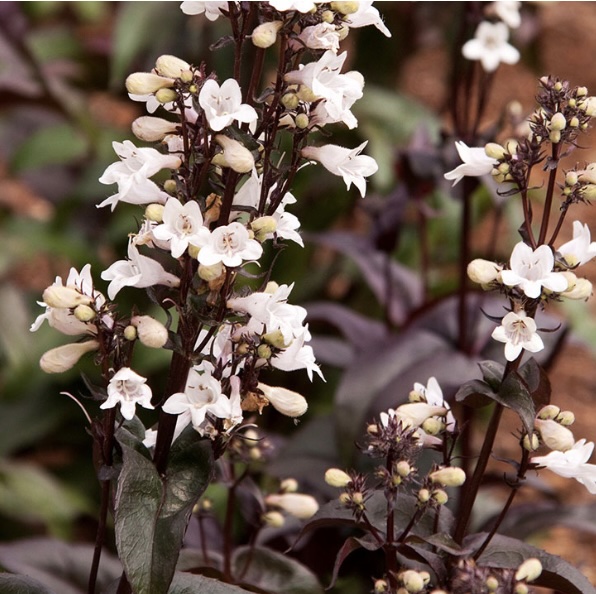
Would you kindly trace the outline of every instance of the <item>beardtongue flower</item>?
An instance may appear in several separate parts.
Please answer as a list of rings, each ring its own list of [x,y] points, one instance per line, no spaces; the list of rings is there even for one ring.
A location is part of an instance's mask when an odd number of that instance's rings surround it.
[[[108,397],[106,401],[99,407],[103,409],[111,408],[120,403],[120,412],[125,419],[130,420],[134,417],[137,403],[144,408],[153,409],[151,402],[152,390],[146,383],[146,379],[138,374],[128,367],[124,367],[117,371],[111,379],[107,387]]]
[[[444,178],[448,180],[453,180],[453,187],[466,176],[476,177],[489,174],[497,163],[496,159],[487,156],[484,147],[469,147],[462,141],[455,141],[456,149],[463,163],[454,169],[444,174]]]
[[[500,342],[505,343],[505,358],[509,361],[514,361],[519,356],[523,349],[533,352],[538,352],[544,348],[544,344],[541,338],[536,331],[537,328],[534,319],[526,315],[525,311],[521,310],[517,312],[511,312],[503,317],[502,324],[493,331],[492,338]]]

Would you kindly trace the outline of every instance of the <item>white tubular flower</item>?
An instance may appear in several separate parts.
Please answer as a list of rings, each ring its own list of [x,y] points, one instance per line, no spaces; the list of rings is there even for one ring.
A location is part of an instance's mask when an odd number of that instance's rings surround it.
[[[268,21],[257,26],[253,31],[251,38],[255,46],[264,49],[270,47],[276,42],[278,33],[283,25],[283,21]]]
[[[216,154],[212,160],[212,163],[228,167],[239,173],[248,173],[252,171],[255,165],[254,157],[251,152],[238,141],[222,134],[215,136],[215,140],[222,148],[224,152]]]
[[[149,257],[140,254],[137,248],[131,240],[128,246],[128,259],[115,262],[111,266],[101,273],[101,278],[111,282],[108,286],[108,297],[113,300],[119,291],[126,286],[145,288],[156,285],[162,285],[170,287],[177,287],[180,283],[179,278],[165,270],[159,262]]]
[[[54,348],[44,353],[40,360],[40,367],[46,373],[62,373],[71,369],[79,360],[83,355],[99,348],[99,342],[95,340],[92,340],[80,343],[72,343]]]
[[[352,478],[348,474],[342,470],[337,468],[329,468],[325,473],[325,482],[329,485],[333,487],[339,488],[343,488],[347,486],[352,482]]]
[[[245,123],[250,123],[256,121],[258,116],[254,108],[247,104],[243,104],[241,91],[237,81],[234,79],[229,79],[223,82],[221,86],[213,79],[208,79],[204,84],[199,94],[199,104],[203,109],[207,118],[210,128],[214,131],[219,132],[231,124],[234,120]]]
[[[308,404],[306,400],[301,394],[282,387],[272,387],[259,382],[258,387],[263,393],[265,397],[277,411],[286,416],[294,418],[301,416],[308,410]]]
[[[199,263],[206,266],[210,266],[221,262],[226,266],[231,268],[239,266],[245,261],[253,261],[257,260],[261,257],[263,249],[260,243],[254,239],[250,239],[248,231],[243,225],[237,222],[233,222],[226,226],[222,226],[218,227],[211,232],[208,242],[201,248],[197,257]]]
[[[494,262],[482,259],[475,259],[467,265],[467,275],[472,281],[483,286],[485,286],[500,279],[500,275],[502,267]]]
[[[190,245],[200,248],[209,241],[210,233],[209,229],[203,225],[203,218],[199,204],[194,201],[190,201],[183,205],[177,199],[172,197],[167,200],[162,217],[163,223],[153,228],[153,234],[156,239],[169,242],[170,250],[173,257],[178,258],[185,252]]]
[[[63,286],[58,284],[54,284],[44,290],[42,298],[46,305],[53,308],[73,308],[79,305],[90,305],[93,301],[92,297],[83,294],[73,287]]]
[[[542,440],[546,446],[553,450],[564,452],[571,449],[574,445],[575,441],[573,434],[570,430],[554,420],[550,419],[543,419],[537,418],[535,421],[535,427],[539,432]]]
[[[593,287],[591,282],[585,278],[579,278],[569,271],[562,272],[568,281],[568,289],[559,295],[562,297],[573,300],[588,300],[593,292]]]
[[[316,373],[324,380],[324,377],[316,361],[312,347],[304,344],[310,335],[308,330],[308,326],[305,326],[301,333],[296,337],[288,347],[270,359],[271,366],[282,371],[292,371],[301,369],[305,369],[310,380],[313,381],[313,372]]]
[[[127,420],[131,420],[135,414],[135,408],[137,404],[145,408],[150,409],[154,408],[151,403],[152,390],[146,383],[147,379],[139,375],[130,368],[124,367],[119,370],[111,379],[107,388],[108,398],[99,408],[104,409],[112,408],[119,403],[122,416]]]
[[[115,142],[111,144],[122,161],[111,164],[99,179],[100,183],[108,185],[118,183],[118,192],[100,203],[97,207],[103,207],[109,205],[114,209],[118,201],[136,204],[165,203],[169,196],[148,178],[165,168],[176,169],[181,165],[181,161],[177,156],[165,155],[152,148],[138,148],[131,142],[126,140],[122,143]]]
[[[543,287],[553,292],[561,293],[568,288],[568,281],[562,273],[553,272],[554,262],[554,256],[549,246],[545,245],[538,246],[535,250],[523,242],[519,242],[514,248],[510,260],[510,270],[502,270],[501,275],[503,283],[508,286],[518,286],[528,298],[539,298]]]
[[[469,60],[480,60],[483,68],[487,72],[492,72],[496,70],[500,63],[513,64],[517,63],[520,57],[518,50],[508,43],[509,29],[505,23],[491,23],[487,21],[483,21],[479,25],[476,31],[474,39],[467,41],[462,48],[462,53],[465,58]]]
[[[270,494],[265,499],[265,503],[270,506],[279,508],[299,519],[309,519],[317,512],[319,507],[317,502],[312,496],[298,493],[284,493],[282,494]]]
[[[573,478],[585,486],[591,494],[596,494],[596,465],[587,463],[591,456],[594,448],[594,443],[581,439],[574,444],[573,447],[564,452],[560,451],[553,451],[544,456],[540,456],[532,457],[530,461],[538,466],[543,467],[565,478]]]
[[[591,236],[589,228],[587,224],[583,224],[579,221],[573,221],[573,238],[559,247],[557,251],[562,255],[570,266],[582,265],[586,263],[596,256],[596,242],[591,242]]]
[[[415,402],[413,403],[407,403],[400,406],[394,411],[395,416],[402,421],[402,424],[407,427],[418,427],[424,423],[428,418],[436,416],[445,416],[448,410],[443,406],[436,406],[422,402]]]
[[[125,81],[125,85],[128,92],[134,95],[141,95],[152,94],[163,88],[169,88],[173,86],[175,82],[173,79],[161,76],[155,73],[137,72],[129,75]]]
[[[177,123],[168,121],[161,118],[149,116],[142,116],[133,121],[132,126],[132,131],[138,139],[148,142],[158,142],[164,139],[165,136],[176,131],[178,125]]]
[[[204,13],[206,18],[210,21],[215,21],[222,15],[221,11],[227,11],[229,7],[227,1],[220,1],[214,0],[204,1],[184,0],[180,6],[182,12],[188,15],[196,15]]]
[[[308,146],[302,149],[302,156],[308,159],[312,159],[321,163],[330,173],[342,177],[346,185],[348,190],[352,183],[357,187],[363,198],[366,192],[366,183],[365,178],[373,174],[378,170],[378,166],[375,160],[371,157],[360,154],[369,141],[366,141],[358,147],[354,149],[350,149],[335,145],[325,145],[321,147]]]
[[[159,75],[172,78],[180,78],[184,72],[187,72],[191,67],[189,63],[173,55],[162,55],[157,58],[155,68]]]
[[[521,2],[516,0],[511,1],[507,0],[499,0],[491,3],[487,8],[487,12],[495,14],[499,18],[510,28],[514,29],[519,27],[521,23],[521,16],[520,14]]]
[[[138,339],[146,346],[152,348],[160,348],[164,346],[168,339],[168,330],[162,323],[150,316],[142,315],[142,316],[133,316],[130,321],[132,326],[136,327]]]
[[[462,468],[456,467],[443,467],[429,474],[430,481],[449,487],[455,487],[460,486],[466,481],[466,475]]]
[[[517,312],[511,312],[503,317],[501,326],[495,328],[491,336],[497,341],[505,343],[505,358],[509,361],[514,361],[520,354],[523,349],[533,353],[544,349],[544,344],[541,338],[536,331],[537,327],[534,319],[526,315],[525,311],[521,310]]]
[[[422,395],[425,399],[427,404],[440,407],[447,409],[445,417],[447,431],[455,431],[455,419],[451,411],[448,403],[444,399],[441,387],[434,376],[429,378],[426,387],[419,383],[414,383],[414,390]]]
[[[451,171],[444,174],[444,178],[448,180],[453,180],[453,187],[465,176],[470,176],[475,177],[489,174],[498,163],[496,160],[486,155],[485,147],[469,147],[462,141],[456,141],[455,144],[457,151],[463,163]]]
[[[373,0],[358,0],[358,10],[355,12],[348,15],[346,21],[345,21],[349,28],[358,28],[373,25],[382,33],[389,38],[391,37],[391,33],[385,25],[382,20],[378,10],[373,5]]]
[[[316,8],[316,3],[311,0],[270,0],[269,3],[271,6],[280,12],[284,12],[292,10],[298,11],[302,13],[307,13]]]
[[[305,27],[297,38],[307,47],[313,49],[326,50],[330,50],[336,53],[339,49],[339,33],[333,24],[323,22],[316,25]]]

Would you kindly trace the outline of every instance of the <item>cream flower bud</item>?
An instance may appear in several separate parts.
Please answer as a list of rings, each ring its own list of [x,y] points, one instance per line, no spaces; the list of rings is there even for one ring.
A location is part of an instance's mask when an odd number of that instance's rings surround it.
[[[578,175],[576,171],[570,171],[566,173],[565,178],[565,183],[567,186],[571,186],[575,185],[578,181]]]
[[[201,279],[210,282],[217,280],[221,277],[226,274],[226,269],[222,262],[217,263],[212,265],[208,265],[199,264],[198,270],[198,274]]]
[[[285,341],[282,331],[278,329],[263,335],[262,338],[265,342],[276,348],[281,349],[287,348],[289,346]]]
[[[587,87],[583,86],[581,86],[577,88],[576,92],[576,96],[578,97],[582,97],[587,95],[588,91]]]
[[[256,238],[259,239],[263,238],[267,235],[276,231],[277,227],[277,223],[276,219],[272,216],[264,216],[253,220],[250,224],[252,230],[255,234]]]
[[[499,279],[502,267],[494,262],[482,259],[475,259],[468,264],[467,269],[467,274],[471,281],[484,286]]]
[[[265,397],[276,410],[282,414],[291,417],[297,417],[303,415],[308,408],[307,400],[298,393],[282,387],[272,387],[259,382],[258,387],[263,393]]]
[[[419,490],[418,495],[418,501],[421,503],[427,503],[430,499],[431,495],[429,490],[425,488],[423,488]]]
[[[131,341],[136,340],[137,336],[137,329],[132,325],[127,325],[123,331],[123,335],[126,340]]]
[[[524,561],[519,567],[515,575],[515,579],[518,581],[522,581],[522,580],[530,582],[535,580],[541,575],[542,571],[542,565],[540,561],[536,558],[529,558]]]
[[[299,129],[306,129],[309,125],[310,124],[310,120],[306,113],[300,113],[296,116],[295,121],[296,127]]]
[[[262,518],[263,523],[270,527],[279,528],[283,526],[285,522],[285,518],[280,512],[276,511],[270,511],[263,515]]]
[[[593,285],[588,279],[584,278],[576,278],[575,284],[566,291],[561,293],[561,297],[573,300],[585,300],[589,299],[593,292]]]
[[[40,359],[40,366],[43,371],[47,373],[61,373],[67,371],[73,367],[83,355],[99,348],[99,342],[94,340],[78,343],[73,343],[54,348],[46,352]]]
[[[486,579],[485,584],[489,592],[495,592],[498,590],[499,586],[499,582],[497,578],[493,576],[490,576]]]
[[[497,143],[490,142],[485,145],[484,149],[487,156],[498,161],[504,158],[506,152],[504,147]]]
[[[423,422],[421,427],[427,434],[432,435],[437,435],[440,431],[444,429],[445,425],[438,419],[432,417],[427,419]]]
[[[82,304],[77,306],[74,310],[73,314],[74,314],[75,318],[82,322],[88,322],[94,319],[96,315],[96,311],[88,305]]]
[[[165,77],[174,78],[180,78],[182,74],[190,69],[190,64],[181,59],[171,55],[163,55],[157,58],[155,68],[158,74]]]
[[[539,411],[537,417],[542,420],[555,419],[559,415],[561,411],[559,407],[551,404],[544,407]]]
[[[575,414],[571,411],[561,411],[561,413],[557,416],[556,421],[560,423],[560,424],[564,426],[568,426],[572,425],[575,421]]]
[[[136,137],[147,142],[155,142],[163,140],[164,137],[169,134],[175,132],[177,124],[158,117],[146,116],[142,116],[133,121],[132,126],[132,130]]]
[[[268,495],[265,499],[266,504],[282,509],[288,513],[299,519],[309,519],[317,512],[319,507],[317,501],[310,495],[295,493],[286,493],[282,494],[274,494]]]
[[[408,593],[416,594],[424,590],[425,586],[424,581],[422,577],[417,571],[413,570],[405,570],[399,577],[405,588]]]
[[[280,484],[280,490],[284,493],[294,493],[298,491],[298,483],[296,479],[292,478],[287,478],[282,480]]]
[[[445,505],[448,501],[448,494],[442,489],[435,489],[432,493],[432,497],[435,502],[440,505]]]
[[[527,585],[523,583],[517,583],[516,585],[515,583],[515,588],[513,594],[529,594],[529,589]]]
[[[526,434],[523,439],[523,447],[528,451],[534,451],[538,449],[540,444],[538,437],[535,433],[532,433],[531,437]]]
[[[396,472],[403,478],[407,477],[412,471],[412,468],[410,464],[405,460],[400,460],[395,466]]]
[[[310,88],[305,85],[300,85],[300,86],[297,92],[299,99],[308,103],[311,103],[319,99],[319,98]]]
[[[172,87],[175,82],[173,79],[160,76],[158,74],[141,72],[137,72],[129,75],[125,81],[125,85],[128,92],[132,94],[143,95],[152,94],[160,89],[165,88]]]
[[[300,101],[299,98],[295,92],[288,92],[283,95],[280,100],[282,104],[286,109],[290,110],[294,110],[298,106]]]
[[[273,354],[273,352],[270,346],[266,344],[263,343],[258,346],[257,351],[257,356],[261,359],[266,359],[266,360],[270,359]]]
[[[93,298],[87,295],[82,294],[73,287],[58,285],[51,285],[44,290],[43,295],[43,302],[50,307],[60,309],[65,309],[74,308],[80,304],[88,305],[93,302]]]
[[[351,477],[345,472],[340,469],[336,468],[329,468],[325,473],[325,482],[329,485],[333,487],[339,488],[343,488],[350,484],[352,481]]]
[[[150,204],[146,207],[145,212],[145,218],[150,221],[158,223],[163,223],[163,213],[165,208],[163,204],[153,203],[155,204]]]
[[[561,132],[557,130],[554,130],[549,133],[549,139],[551,143],[556,144],[560,142],[561,138]]]
[[[596,198],[596,184],[591,183],[586,185],[581,188],[581,192],[582,198],[588,200],[588,201],[595,200]]]
[[[176,100],[178,95],[175,90],[168,88],[162,88],[155,93],[155,97],[157,101],[163,104],[172,102]]]
[[[556,112],[553,116],[550,121],[550,131],[560,131],[564,130],[567,124],[565,116],[560,112]]]
[[[261,24],[254,29],[251,37],[253,44],[257,47],[265,49],[273,45],[276,41],[277,35],[283,24],[283,21],[269,21]]]
[[[348,15],[353,14],[358,11],[359,7],[359,2],[355,1],[334,1],[330,3],[331,9],[339,13],[344,15]]]
[[[448,487],[455,487],[460,486],[465,482],[466,478],[465,472],[460,467],[445,467],[430,473],[429,477],[431,481]]]
[[[569,127],[573,128],[577,128],[578,127],[580,123],[578,118],[575,116],[571,118],[569,122]]]
[[[156,348],[160,348],[164,346],[168,339],[168,331],[162,323],[155,319],[146,315],[134,316],[131,320],[131,324],[136,327],[139,340],[147,347]]]
[[[407,403],[398,407],[395,412],[396,416],[407,426],[420,426],[427,418],[434,416],[442,416],[447,413],[447,409],[443,407],[430,405],[424,402],[416,402],[414,403]]]
[[[233,170],[239,173],[248,173],[254,168],[255,164],[254,159],[250,151],[244,147],[241,143],[224,135],[216,135],[215,140],[223,149],[223,153],[221,154],[222,162],[217,164],[229,167]]]
[[[387,581],[382,579],[377,579],[374,583],[374,594],[383,594],[389,591],[389,585]]]
[[[575,443],[575,440],[573,434],[570,430],[553,420],[546,420],[536,419],[535,424],[545,445],[551,449],[564,452],[570,450]]]

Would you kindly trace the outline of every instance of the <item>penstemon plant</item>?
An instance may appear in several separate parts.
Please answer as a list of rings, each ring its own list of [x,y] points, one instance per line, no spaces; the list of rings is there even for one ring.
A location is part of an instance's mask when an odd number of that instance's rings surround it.
[[[183,13],[228,22],[230,32],[211,47],[233,49],[230,79],[209,71],[204,61],[188,62],[172,55],[159,56],[152,71],[132,73],[125,82],[131,100],[144,103],[149,114],[135,119],[131,131],[146,147],[127,141],[112,143],[119,160],[106,169],[99,181],[118,190],[97,206],[114,210],[122,202],[145,208],[129,236],[127,257],[113,263],[100,274],[107,283],[106,296],[97,287],[88,264],[45,289],[34,331],[46,320],[51,327],[78,340],[46,352],[39,363],[46,373],[62,373],[91,354],[100,372],[85,384],[103,414],[89,423],[102,499],[87,592],[99,592],[100,570],[112,519],[122,575],[103,592],[122,594],[181,594],[187,592],[316,594],[323,591],[314,570],[265,543],[278,538],[296,547],[323,526],[339,526],[344,540],[329,571],[332,587],[338,584],[350,554],[361,549],[373,558],[366,590],[375,594],[527,594],[533,585],[571,594],[593,594],[594,588],[574,565],[502,532],[529,473],[547,469],[596,492],[596,465],[588,463],[595,444],[572,434],[573,413],[553,404],[547,371],[531,354],[552,350],[544,334],[559,330],[546,309],[563,300],[588,300],[593,285],[576,272],[596,255],[588,226],[574,219],[571,241],[558,240],[573,206],[596,196],[596,163],[562,169],[561,159],[572,151],[596,114],[596,99],[585,89],[547,75],[539,80],[538,106],[520,133],[506,137],[498,130],[481,131],[494,74],[500,63],[515,64],[520,52],[508,42],[509,30],[520,26],[519,2],[468,3],[451,84],[451,132],[462,163],[444,174],[448,153],[440,160],[441,177],[462,189],[458,286],[453,300],[432,300],[427,224],[421,207],[420,223],[422,282],[416,281],[390,257],[399,233],[378,212],[370,244],[336,232],[310,238],[354,257],[384,308],[384,325],[331,304],[313,304],[308,318],[337,324],[353,347],[338,390],[336,429],[343,462],[325,471],[326,492],[343,491],[324,505],[293,477],[273,483],[257,463],[268,458],[272,445],[258,418],[267,406],[294,420],[307,413],[308,399],[294,390],[269,384],[269,372],[305,370],[310,380],[323,377],[312,348],[306,308],[290,304],[293,285],[275,283],[274,262],[287,241],[303,245],[298,218],[292,213],[294,181],[318,164],[365,196],[367,179],[377,171],[375,159],[362,153],[367,142],[353,149],[324,141],[335,124],[357,128],[352,106],[363,96],[364,77],[346,69],[347,53],[339,47],[352,28],[371,25],[391,36],[373,3],[272,0],[268,2],[182,2]],[[484,259],[471,257],[471,209],[480,178],[496,191],[499,222],[504,200],[520,202],[519,238],[506,261],[498,258],[496,231]],[[499,435],[512,430],[502,422],[506,408],[518,416],[516,459],[506,460],[513,472],[498,481],[509,491],[498,513],[484,526],[476,517]],[[172,353],[164,388],[159,390],[133,368],[146,347]],[[152,303],[152,316],[136,307],[125,313],[115,299],[130,288],[142,289]],[[410,171],[409,192],[416,197],[429,172]],[[437,379],[451,364],[458,379],[446,388]],[[224,509],[218,518],[212,509],[215,498]],[[366,424],[363,438],[355,433],[360,421]],[[351,449],[355,440],[362,456],[356,460]],[[483,438],[478,448],[473,438],[480,430]],[[490,410],[488,422],[476,410]],[[245,520],[239,539],[238,515]],[[475,38],[464,39],[471,25]]]

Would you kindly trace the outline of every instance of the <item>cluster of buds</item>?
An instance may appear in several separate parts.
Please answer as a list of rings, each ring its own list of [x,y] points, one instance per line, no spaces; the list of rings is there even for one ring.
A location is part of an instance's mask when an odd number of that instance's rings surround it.
[[[534,425],[537,432],[530,436],[524,436],[524,447],[530,451],[534,451],[542,444],[553,450],[565,452],[573,448],[576,441],[572,432],[568,427],[575,421],[575,417],[572,411],[563,411],[555,405],[547,405],[540,410],[535,419]]]

